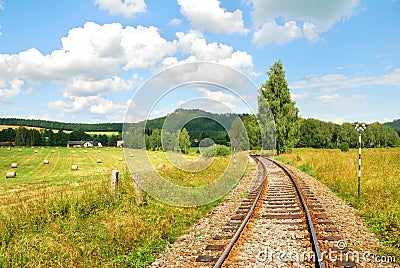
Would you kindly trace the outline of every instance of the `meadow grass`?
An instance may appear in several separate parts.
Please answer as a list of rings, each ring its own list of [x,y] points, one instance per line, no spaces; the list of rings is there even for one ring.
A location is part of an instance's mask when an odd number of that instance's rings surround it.
[[[367,148],[362,150],[362,161],[361,194],[359,200],[357,196],[358,162],[358,149],[352,149],[347,152],[343,152],[337,149],[295,149],[292,153],[280,155],[277,160],[288,163],[314,176],[320,181],[329,187],[335,193],[358,211],[363,216],[371,230],[376,233],[382,242],[393,250],[390,254],[395,254],[397,260],[400,260],[400,148],[383,148],[371,149]]]
[[[21,126],[9,125],[0,125],[0,131],[6,129],[10,128],[15,129],[19,128]],[[36,127],[24,126],[25,128],[30,129],[42,130],[43,128]]]
[[[91,180],[96,180],[96,178],[106,173],[108,174],[112,169],[122,170],[126,169],[126,164],[122,161],[118,161],[119,157],[123,157],[123,151],[116,148],[73,148],[70,150],[64,147],[57,148],[51,147],[40,147],[32,148],[11,148],[11,152],[4,148],[0,148],[0,207],[10,204],[32,198],[37,198],[38,194],[45,192],[56,192],[61,190],[65,191],[65,187],[72,189],[86,184]],[[10,179],[5,179],[5,172],[15,170],[17,174],[16,178]],[[11,163],[17,163],[19,168],[13,169],[11,168]],[[78,170],[70,170],[73,164],[78,165]],[[50,161],[49,165],[42,164],[45,159]],[[95,162],[98,158],[102,159],[102,163]],[[36,149],[39,153],[34,153]]]
[[[175,241],[181,234],[185,233],[196,220],[205,215],[213,206],[217,205],[219,201],[204,206],[192,208],[183,208],[168,205],[155,200],[143,192],[142,203],[137,201],[131,175],[124,162],[117,160],[124,155],[121,149],[111,148],[107,150],[103,147],[100,154],[96,150],[74,149],[75,155],[65,148],[23,148],[20,153],[16,147],[9,151],[0,147],[0,170],[3,174],[10,169],[11,162],[18,162],[17,177],[12,179],[0,178],[0,267],[144,267],[150,264],[166,245]],[[110,189],[110,169],[117,169],[121,171],[121,183],[117,200]],[[143,151],[135,150],[132,157],[140,168]],[[193,179],[185,173],[181,173],[181,177],[173,177],[187,185]],[[154,164],[166,161],[160,152],[149,152],[149,156],[158,155]],[[217,168],[209,172],[209,176],[220,173],[222,168]],[[79,164],[79,171],[71,171],[71,163]],[[217,163],[229,163],[229,158],[220,158]],[[43,165],[43,158],[50,159],[50,165]],[[202,184],[210,179],[206,176],[202,182],[200,175],[198,183]],[[168,167],[165,176],[173,172],[172,167]],[[103,163],[97,165],[96,158],[103,158]],[[34,149],[38,149],[39,153],[35,154]]]

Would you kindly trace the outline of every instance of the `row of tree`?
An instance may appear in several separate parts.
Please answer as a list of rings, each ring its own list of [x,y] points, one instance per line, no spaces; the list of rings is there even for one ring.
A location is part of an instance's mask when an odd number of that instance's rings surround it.
[[[299,141],[297,142],[296,147],[328,148],[338,148],[343,143],[348,144],[350,148],[358,147],[358,142],[359,134],[352,124],[348,123],[344,123],[341,125],[310,118],[301,120],[300,135]],[[395,130],[377,122],[369,125],[362,134],[362,146],[371,148],[388,147],[394,147],[400,144],[399,136]]]
[[[24,127],[20,127],[15,129],[11,128],[4,129],[0,131],[0,142],[4,143],[8,143],[15,142],[17,146],[66,146],[69,141],[96,141],[100,142],[104,146],[116,146],[118,140],[121,140],[121,135],[116,135],[108,136],[104,134],[99,134],[90,135],[86,133],[82,130],[77,130],[67,133],[62,130],[55,132],[50,129],[41,130],[35,129],[29,129]]]
[[[153,130],[146,129],[147,131],[140,130],[139,128],[134,128],[125,133],[124,140],[124,146],[131,148],[145,148],[153,150],[176,151],[180,151],[184,153],[188,153],[192,143],[188,132],[185,127],[180,131],[171,132],[166,130],[161,131],[157,128]]]
[[[302,148],[340,148],[341,144],[346,143],[350,148],[354,148],[358,147],[359,134],[351,123],[344,123],[341,125],[329,122],[325,122],[317,119],[310,118],[308,119],[299,119],[299,135],[297,139],[292,142],[291,146]],[[400,138],[396,131],[392,128],[378,122],[369,124],[366,129],[362,134],[362,146],[369,148],[392,147],[400,146]],[[260,149],[261,141],[260,131],[256,116],[252,115],[247,115],[242,118],[246,130],[251,149]],[[287,151],[290,146],[281,145],[281,153]],[[283,139],[277,139],[277,143],[281,141]]]
[[[237,149],[261,149],[261,136],[259,126],[256,115],[242,115],[239,121],[238,117],[232,124],[230,134],[225,129],[213,130],[216,137],[212,136],[205,130],[201,131],[201,124],[191,124],[190,128],[196,130],[191,133],[184,129],[178,133],[163,130],[163,141],[161,138],[161,132],[159,128],[153,129],[147,128],[144,132],[139,129],[127,132],[125,138],[126,146],[134,148],[148,148],[154,150],[159,150],[163,147],[167,150],[173,151],[180,150],[187,152],[189,147],[198,147],[200,141],[210,137],[216,144],[225,145],[230,145],[231,139]],[[0,130],[0,142],[5,143],[15,142],[20,146],[65,146],[69,140],[80,141],[80,140],[93,141],[98,141],[107,146],[116,146],[118,140],[122,139],[121,134],[109,136],[102,134],[89,135],[82,130],[77,130],[67,133],[62,130],[57,131],[47,130],[28,129],[24,127],[20,127],[16,129],[11,128]],[[341,143],[347,143],[351,149],[358,147],[358,133],[351,123],[344,123],[341,125],[322,121],[317,119],[309,118],[300,120],[299,138],[293,146],[298,147],[325,148],[339,148]],[[363,133],[362,146],[372,148],[400,146],[400,138],[395,130],[377,122],[369,125]],[[175,142],[179,135],[179,146]],[[205,143],[202,145],[206,146],[209,144]],[[244,128],[239,125],[243,124]]]
[[[46,129],[60,130],[69,131],[77,130],[78,129],[87,132],[103,132],[110,131],[121,132],[123,123],[99,123],[95,124],[79,123],[72,123],[52,121],[37,119],[32,119],[10,118],[0,118],[0,125],[18,126],[33,127],[41,128]]]
[[[260,87],[259,110],[264,110],[268,105],[275,119],[276,133],[276,150],[278,154],[290,151],[294,147],[333,148],[340,148],[357,147],[359,134],[351,123],[345,123],[340,125],[315,119],[301,119],[298,115],[298,110],[295,106],[295,102],[291,100],[290,93],[285,77],[285,73],[282,63],[279,61],[273,64],[268,72],[268,80]],[[377,122],[369,125],[362,134],[364,137],[362,140],[362,146],[367,147],[392,147],[400,145],[400,141],[398,132],[400,132],[400,119],[391,123],[387,123],[387,126]]]

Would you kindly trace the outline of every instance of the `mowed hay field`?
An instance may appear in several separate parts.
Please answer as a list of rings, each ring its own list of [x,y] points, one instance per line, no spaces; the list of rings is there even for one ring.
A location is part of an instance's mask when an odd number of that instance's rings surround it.
[[[373,149],[367,148],[362,150],[361,198],[357,199],[358,159],[358,149],[351,149],[347,152],[343,152],[337,149],[295,149],[292,153],[281,155],[276,159],[290,164],[299,168],[313,176],[326,185],[340,197],[350,204],[364,217],[372,231],[375,232],[384,244],[392,248],[397,260],[400,260],[400,148],[381,148]]]
[[[122,171],[126,169],[125,162],[118,159],[123,156],[123,150],[115,148],[74,148],[68,149],[64,147],[57,148],[53,147],[17,148],[2,147],[0,151],[0,206],[8,205],[19,201],[24,201],[33,198],[37,198],[39,194],[45,192],[49,194],[69,189],[78,188],[100,178],[105,174],[109,174],[113,168]],[[17,175],[15,178],[6,179],[6,172],[15,171]],[[77,165],[79,170],[71,170],[72,165]],[[11,168],[11,163],[16,163],[18,168]],[[49,160],[49,164],[44,164],[43,160]],[[103,163],[97,163],[97,159],[101,159]]]
[[[214,206],[218,204],[220,200],[208,205],[194,208],[185,208],[170,206],[155,200],[144,193],[139,197],[133,183],[132,178],[126,167],[125,161],[118,161],[123,155],[123,151],[116,148],[102,149],[32,148],[13,148],[9,151],[3,147],[0,151],[0,170],[2,174],[0,181],[0,267],[145,267],[151,263],[158,254],[168,244],[173,242]],[[230,161],[230,157],[218,157],[213,163],[204,179],[200,176],[194,184],[205,185],[213,175],[223,172]],[[175,175],[170,179],[189,186],[193,178],[184,171],[178,174],[167,164],[162,173]],[[110,175],[112,168],[121,171],[120,187],[117,200],[110,188]],[[130,150],[133,155],[130,159],[136,163],[139,169],[146,154],[143,150]],[[163,153],[148,152],[155,166],[161,163],[167,163]],[[14,170],[10,167],[13,162],[18,163],[17,178],[5,178],[6,171]],[[71,170],[71,164],[77,164],[80,168],[76,171]],[[43,159],[48,159],[51,164],[43,165]],[[97,163],[97,158],[101,158],[103,163]]]

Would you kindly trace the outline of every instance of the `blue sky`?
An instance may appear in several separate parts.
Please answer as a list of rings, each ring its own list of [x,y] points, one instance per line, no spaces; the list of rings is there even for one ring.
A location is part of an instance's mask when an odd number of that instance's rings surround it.
[[[400,1],[394,0],[369,1],[355,0],[299,0],[295,1],[269,0],[173,0],[159,1],[137,0],[94,0],[22,1],[0,0],[0,117],[35,118],[71,122],[122,122],[129,102],[142,83],[165,68],[185,62],[202,61],[213,61],[231,66],[243,72],[258,86],[265,82],[269,66],[279,59],[283,62],[292,96],[304,118],[312,117],[337,123],[359,121],[371,122],[375,121],[386,122],[400,117]],[[210,95],[209,90],[201,90],[196,93],[201,97],[201,93]],[[179,99],[171,99],[171,104],[180,103]],[[220,92],[211,96],[225,96]],[[231,97],[225,95],[227,103]]]

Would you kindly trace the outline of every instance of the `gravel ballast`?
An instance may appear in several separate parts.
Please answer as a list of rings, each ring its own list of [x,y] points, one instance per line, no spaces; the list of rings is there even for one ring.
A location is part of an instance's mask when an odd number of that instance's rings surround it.
[[[213,263],[206,263],[196,262],[196,258],[200,255],[211,255],[218,258],[222,251],[211,251],[205,249],[207,245],[217,244],[226,246],[228,239],[217,240],[212,239],[216,236],[226,237],[230,234],[223,231],[243,199],[249,191],[257,172],[257,165],[251,161],[247,173],[233,190],[224,198],[220,205],[211,210],[206,216],[202,218],[192,227],[188,233],[182,236],[173,244],[168,246],[158,257],[150,267],[213,267]],[[338,229],[341,240],[339,246],[345,247],[350,254],[348,256],[354,260],[357,267],[386,267],[399,268],[400,265],[392,263],[393,259],[389,256],[379,256],[376,249],[384,247],[374,234],[369,232],[364,221],[356,211],[333,193],[326,186],[307,174],[291,166],[285,165],[294,176],[302,180],[313,192],[315,196],[327,212],[328,220],[334,223],[334,227]],[[239,248],[235,247],[233,252],[243,252],[244,259],[235,255],[236,261],[226,263],[224,267],[313,267],[308,264],[306,266],[296,262],[274,263],[272,266],[260,259],[260,249],[274,245],[281,247],[282,241],[278,241],[286,238],[280,230],[281,226],[266,221],[264,227],[255,226],[255,231],[263,234],[261,241],[254,241],[255,237],[247,239],[249,243],[240,243]],[[290,232],[291,236],[301,236],[303,232]],[[253,227],[251,219],[247,227]],[[346,256],[334,256],[336,258],[346,258]],[[275,172],[271,172],[269,176],[274,176]]]

